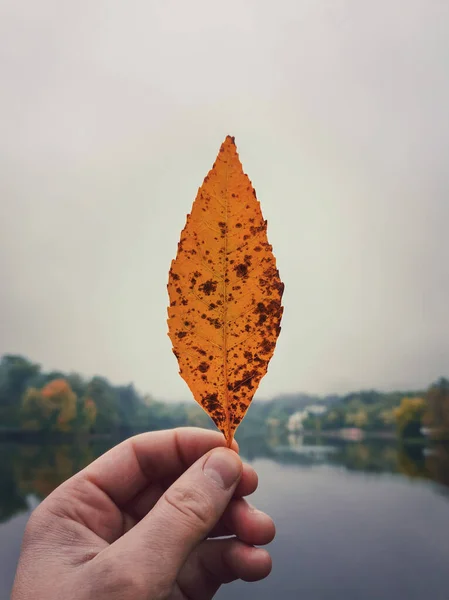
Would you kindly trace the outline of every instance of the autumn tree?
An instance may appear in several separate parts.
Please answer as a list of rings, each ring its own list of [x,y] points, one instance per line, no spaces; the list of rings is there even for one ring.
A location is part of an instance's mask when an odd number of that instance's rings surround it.
[[[419,397],[413,398],[403,398],[403,399],[399,407],[395,409],[396,425],[399,437],[404,438],[416,438],[421,436],[421,430],[423,417],[426,411],[426,403],[424,399]]]
[[[27,429],[64,432],[79,430],[89,431],[95,423],[97,416],[97,408],[93,399],[88,397],[78,399],[67,380],[61,378],[50,381],[40,390],[33,387],[29,388],[23,396],[21,413],[22,417],[22,426]]]
[[[40,390],[32,387],[27,390],[24,395],[22,405],[22,419],[24,427],[30,429],[41,429],[49,431],[70,431],[73,422],[77,415],[77,398],[67,381],[61,378],[53,380],[48,383]]]
[[[41,391],[42,399],[47,411],[55,414],[56,418],[55,428],[60,431],[69,431],[71,423],[76,419],[77,409],[77,399],[75,394],[68,383],[65,379],[57,379],[48,383]]]

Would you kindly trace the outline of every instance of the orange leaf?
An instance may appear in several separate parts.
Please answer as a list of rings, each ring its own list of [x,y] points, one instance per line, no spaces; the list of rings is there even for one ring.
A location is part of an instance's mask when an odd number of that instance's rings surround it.
[[[222,432],[230,447],[236,429],[245,415],[274,351],[283,310],[281,300],[284,287],[280,280],[274,256],[266,235],[267,223],[263,218],[259,202],[249,179],[243,172],[233,138],[228,136],[221,147],[217,159],[199,191],[181,235],[176,259],[172,263],[169,275],[168,289],[170,301],[168,316],[169,335],[180,366],[180,373],[192,392],[195,399],[211,417]]]

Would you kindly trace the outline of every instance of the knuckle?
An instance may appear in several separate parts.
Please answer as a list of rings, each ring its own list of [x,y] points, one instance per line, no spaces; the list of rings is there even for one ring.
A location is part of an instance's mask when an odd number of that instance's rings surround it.
[[[213,521],[214,511],[213,505],[210,498],[198,489],[175,486],[173,486],[166,491],[164,497],[166,502],[175,512],[176,518],[182,521],[190,528],[195,528],[208,529]]]

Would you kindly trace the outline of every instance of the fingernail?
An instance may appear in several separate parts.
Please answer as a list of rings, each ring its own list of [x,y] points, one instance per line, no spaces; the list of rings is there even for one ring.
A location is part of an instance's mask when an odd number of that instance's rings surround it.
[[[242,468],[242,462],[234,451],[227,449],[216,449],[209,457],[206,461],[203,467],[203,471],[205,475],[220,485],[224,490],[228,489],[240,479]]]

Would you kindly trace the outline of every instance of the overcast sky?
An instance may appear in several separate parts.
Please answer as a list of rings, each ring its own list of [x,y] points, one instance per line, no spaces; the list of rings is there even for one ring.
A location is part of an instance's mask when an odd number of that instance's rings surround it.
[[[282,331],[272,363],[258,393],[260,398],[293,391],[324,393],[376,387],[385,389],[426,385],[449,370],[449,3],[445,0],[225,0],[76,0],[0,0],[0,353],[22,353],[48,367],[104,375],[116,383],[135,382],[138,389],[168,400],[191,397],[179,374],[166,329],[167,276],[186,214],[227,133],[235,136],[242,163],[257,190],[285,289]]]

